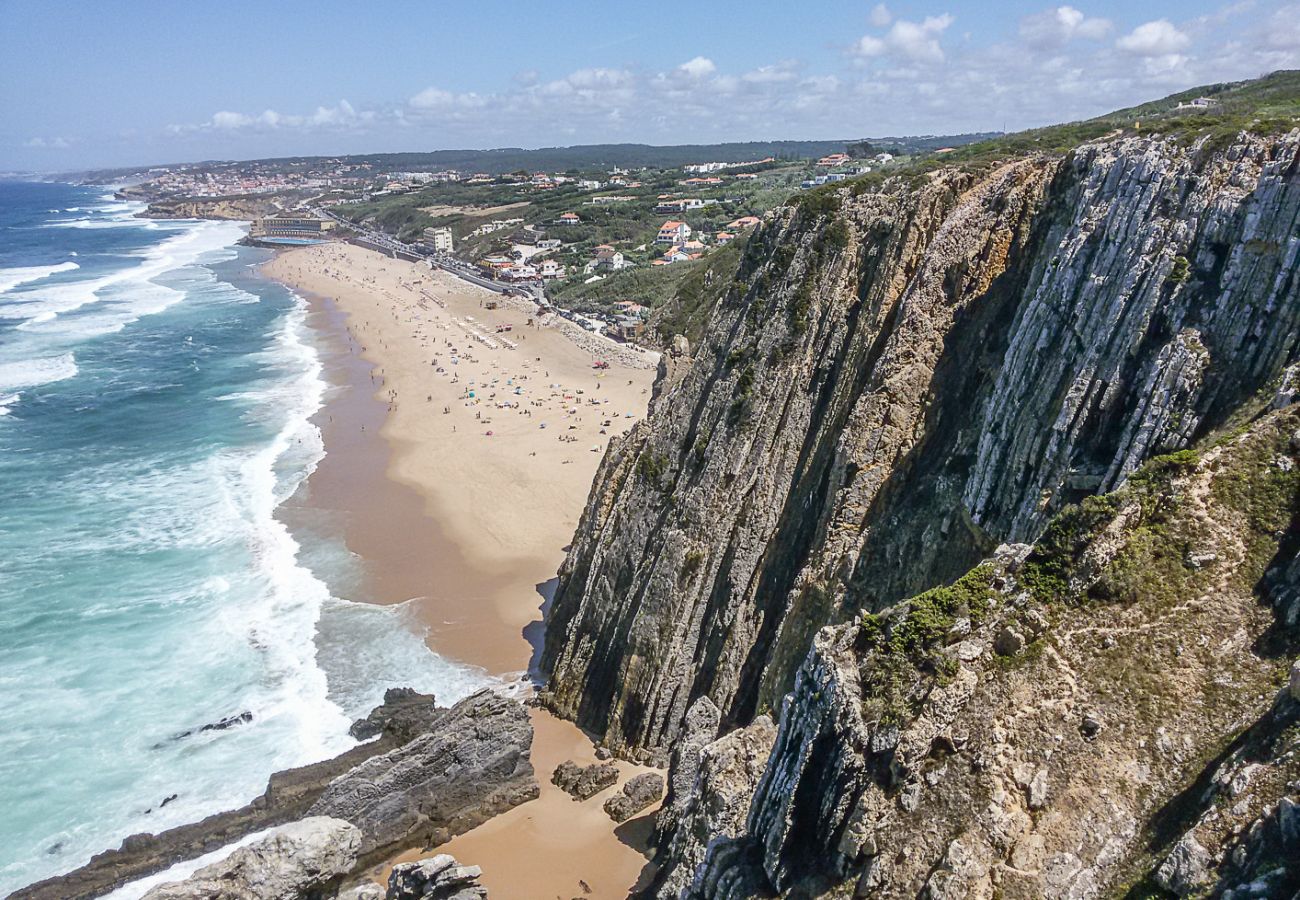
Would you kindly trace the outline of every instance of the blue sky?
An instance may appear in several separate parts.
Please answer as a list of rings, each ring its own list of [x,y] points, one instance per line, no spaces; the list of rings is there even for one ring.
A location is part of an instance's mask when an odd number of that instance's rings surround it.
[[[479,0],[475,2],[148,2],[0,0],[0,169],[60,170],[76,167],[305,154],[634,141],[656,143],[849,137],[1013,129],[1084,117],[1200,84],[1300,66],[1300,5],[1260,0],[1121,3],[936,0],[920,2],[707,2],[667,4]]]

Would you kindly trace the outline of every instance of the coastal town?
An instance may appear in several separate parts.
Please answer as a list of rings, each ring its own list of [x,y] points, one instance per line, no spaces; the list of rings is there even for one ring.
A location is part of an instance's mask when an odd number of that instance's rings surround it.
[[[807,145],[805,157],[788,152],[668,164],[572,164],[545,170],[522,165],[501,172],[501,161],[485,156],[456,167],[394,168],[377,159],[340,157],[160,167],[143,171],[120,196],[149,201],[148,215],[165,217],[199,215],[253,219],[248,241],[270,247],[302,246],[320,241],[350,241],[444,270],[490,290],[533,298],[542,312],[554,311],[584,328],[616,340],[661,348],[672,332],[659,321],[689,277],[714,256],[744,243],[772,209],[794,194],[874,171],[884,171],[942,147],[864,141]]]

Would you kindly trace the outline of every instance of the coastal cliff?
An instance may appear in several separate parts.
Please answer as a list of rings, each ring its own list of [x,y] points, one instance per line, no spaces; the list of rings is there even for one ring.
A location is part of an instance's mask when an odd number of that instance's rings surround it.
[[[770,894],[959,898],[1120,896],[1132,884],[1181,896],[1236,890],[1243,896],[1288,896],[1300,886],[1300,805],[1300,662],[1287,671],[1299,643],[1295,521],[1300,514],[1300,408],[1291,405],[1197,451],[1159,457],[1119,490],[1064,512],[1036,546],[1009,545],[954,584],[819,633],[782,708],[781,723],[764,768],[722,778],[698,763],[682,806],[707,809],[748,799],[730,831],[710,842],[680,828],[663,861],[658,897],[739,897]],[[771,729],[760,721],[702,748],[707,761],[747,734]]]
[[[191,198],[158,197],[142,185],[124,187],[116,193],[119,199],[145,201],[149,206],[139,215],[143,218],[170,219],[202,219],[248,221],[281,212],[283,201],[270,196],[219,197],[195,199]]]
[[[785,694],[816,630],[957,577],[1002,542],[1032,540],[1064,504],[1117,485],[1148,456],[1181,448],[1219,424],[1295,359],[1300,332],[1297,274],[1300,134],[1275,139],[1245,134],[1223,150],[1156,137],[1096,142],[1062,158],[1043,155],[971,172],[952,169],[858,194],[852,187],[802,201],[756,234],[734,282],[720,300],[691,369],[656,402],[652,416],[607,456],[560,578],[543,666],[552,674],[548,701],[626,753],[663,758],[694,699],[706,695],[722,712],[723,727],[745,724]]]
[[[1202,814],[1213,821],[1199,841],[1197,885],[1252,876],[1266,851],[1233,850],[1227,823],[1290,841],[1294,700],[1274,693],[1295,648],[1296,609],[1258,603],[1265,583],[1290,596],[1296,506],[1294,385],[1300,351],[1300,132],[1242,132],[1228,139],[1114,134],[1059,154],[1042,153],[821,190],[776,213],[750,241],[734,280],[719,292],[703,339],[656,397],[650,417],[608,451],[559,580],[545,647],[546,703],[599,734],[615,753],[673,766],[660,830],[660,897],[773,895],[1090,896],[1142,877],[1182,895],[1184,872],[1159,855]],[[936,588],[963,610],[978,595],[982,613],[957,612],[927,639],[944,652],[881,666],[876,642],[890,643],[892,622]],[[1235,758],[1239,768],[1282,759],[1277,777],[1228,816],[1192,788],[1225,775]],[[1047,579],[1038,556],[1024,581],[1024,553],[1083,508],[1095,518]],[[1185,542],[1151,545],[1151,507],[1171,505]],[[1268,496],[1259,510],[1213,496],[1245,481]],[[1130,484],[1148,460],[1173,453],[1159,477]]]

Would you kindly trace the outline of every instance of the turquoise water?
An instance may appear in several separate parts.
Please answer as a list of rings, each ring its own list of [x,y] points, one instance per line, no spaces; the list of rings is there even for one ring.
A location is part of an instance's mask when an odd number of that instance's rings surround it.
[[[295,492],[325,452],[310,418],[329,394],[302,300],[251,272],[269,251],[233,246],[244,230],[236,223],[136,220],[137,204],[115,201],[103,188],[0,182],[0,698],[0,894],[76,866],[132,833],[162,829],[240,804],[261,793],[270,772],[326,757],[350,746],[347,723],[377,702],[386,686],[408,683],[453,701],[487,681],[483,674],[432,655],[402,607],[382,608],[339,600],[330,589],[357,582],[358,565],[330,533],[292,534],[275,518],[276,507]],[[248,712],[252,719],[229,729],[201,731],[202,726]]]

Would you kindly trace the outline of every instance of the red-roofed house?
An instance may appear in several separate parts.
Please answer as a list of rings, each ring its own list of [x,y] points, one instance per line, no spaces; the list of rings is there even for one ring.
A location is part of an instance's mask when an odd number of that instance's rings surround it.
[[[656,243],[677,245],[685,241],[690,237],[691,231],[690,226],[680,221],[669,220],[662,225],[656,238]]]

